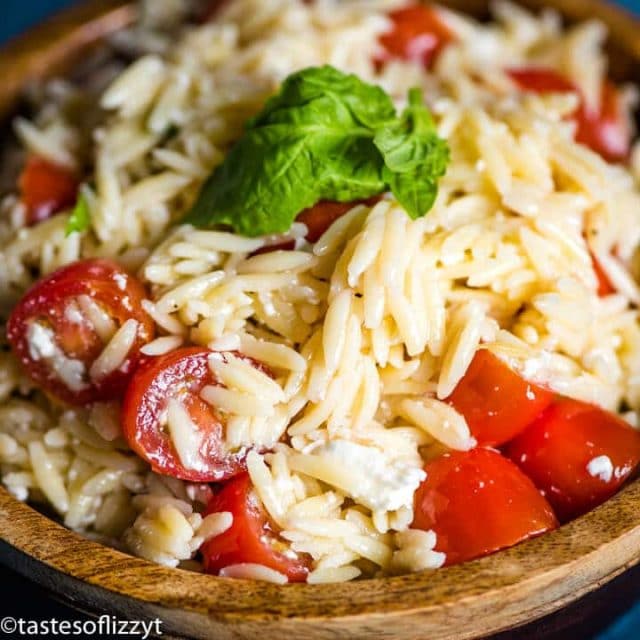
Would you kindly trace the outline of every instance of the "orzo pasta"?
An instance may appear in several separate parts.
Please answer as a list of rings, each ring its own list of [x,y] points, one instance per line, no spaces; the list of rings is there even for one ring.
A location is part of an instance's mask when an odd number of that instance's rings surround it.
[[[566,28],[551,10],[535,16],[505,1],[493,3],[493,22],[482,23],[435,5],[407,5],[407,0],[233,0],[204,7],[184,0],[147,0],[138,24],[113,38],[111,60],[92,70],[89,82],[54,81],[36,91],[34,114],[13,121],[22,173],[0,205],[0,285],[8,343],[0,354],[0,472],[4,486],[18,499],[48,503],[67,527],[158,563],[238,578],[317,583],[427,570],[485,555],[547,531],[593,508],[616,492],[640,462],[640,345],[638,268],[640,155],[631,123],[637,90],[608,80],[603,25],[593,21]]]

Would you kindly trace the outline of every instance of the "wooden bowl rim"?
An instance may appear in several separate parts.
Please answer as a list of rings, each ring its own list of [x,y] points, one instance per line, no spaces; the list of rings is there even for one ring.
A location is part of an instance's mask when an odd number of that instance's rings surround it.
[[[67,529],[12,497],[6,490],[0,488],[0,536],[8,544],[51,569],[105,591],[169,610],[179,608],[223,623],[264,622],[277,620],[302,621],[350,620],[363,617],[385,619],[417,614],[422,622],[430,615],[441,615],[440,628],[445,637],[447,620],[461,619],[459,610],[464,609],[467,622],[484,615],[483,630],[488,633],[533,620],[558,608],[606,582],[640,560],[640,527],[635,516],[640,499],[639,479],[597,509],[551,533],[465,565],[395,577],[336,584],[313,585],[301,584],[284,586],[240,580],[231,580],[166,568],[91,541]],[[55,23],[61,27],[48,34],[42,25],[0,50],[0,70],[7,69],[30,52],[29,41],[54,49],[72,32],[62,27],[69,21],[77,32],[80,25],[97,27],[86,37],[77,36],[73,46],[77,48],[131,21],[134,12],[125,0],[99,0],[63,13]],[[555,0],[555,7],[577,18],[597,12],[624,41],[630,57],[640,61],[639,20],[620,9],[592,0]],[[44,77],[47,71],[36,65],[28,68],[20,86],[30,79]],[[0,103],[13,102],[14,96],[6,96],[15,89],[11,84],[0,96]],[[464,628],[454,627],[449,637],[470,637]]]
[[[461,565],[395,577],[375,578],[356,582],[314,585],[302,584],[280,585],[228,579],[164,567],[105,546],[71,531],[11,496],[5,489],[0,488],[0,535],[5,542],[51,568],[94,586],[128,597],[169,608],[180,608],[231,622],[243,620],[271,620],[278,618],[323,619],[327,617],[327,605],[331,603],[332,618],[382,614],[386,616],[420,611],[426,613],[455,605],[470,606],[485,611],[520,592],[519,600],[545,589],[568,576],[579,577],[586,572],[595,582],[576,586],[564,595],[563,602],[572,600],[605,582],[640,560],[640,528],[636,514],[640,496],[640,478],[596,509],[555,531],[484,558]],[[33,531],[44,531],[43,537],[34,536]],[[527,610],[522,609],[522,620],[528,619]],[[611,566],[602,560],[611,556]]]

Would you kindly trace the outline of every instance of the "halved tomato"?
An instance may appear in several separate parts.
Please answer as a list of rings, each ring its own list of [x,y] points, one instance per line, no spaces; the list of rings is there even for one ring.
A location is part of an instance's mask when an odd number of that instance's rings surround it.
[[[476,354],[468,370],[447,400],[456,410],[464,416],[473,436],[481,446],[497,446],[505,443],[521,432],[538,417],[551,402],[554,396],[552,392],[525,380],[489,351],[481,348]]]
[[[198,347],[185,347],[155,358],[148,358],[139,368],[129,386],[122,407],[123,432],[131,448],[150,464],[157,473],[194,482],[220,482],[246,470],[246,448],[235,451],[228,450],[225,441],[225,417],[200,397],[201,391],[207,386],[220,384],[210,369],[209,360],[215,352],[216,357],[225,358],[227,354]],[[170,431],[177,428],[186,443],[182,456],[175,442],[176,434]],[[263,366],[252,360],[239,354],[233,354],[264,370]]]
[[[579,122],[578,130],[576,136],[577,141],[588,146],[610,162],[622,162],[627,161],[631,153],[632,137],[632,120],[630,112],[622,97],[621,93],[612,83],[607,81],[603,84],[599,111],[583,109],[584,114]]]
[[[93,402],[117,399],[123,391],[140,356],[140,348],[154,336],[154,322],[141,306],[146,294],[142,284],[113,261],[101,259],[80,261],[64,267],[36,283],[26,294],[12,311],[7,327],[8,340],[23,366],[34,381],[54,396],[70,404],[83,405]],[[135,334],[128,348],[114,368],[103,375],[98,371],[92,371],[92,366],[116,331],[130,319],[136,321]]]
[[[38,156],[30,156],[27,161],[19,179],[19,188],[22,201],[26,208],[26,225],[31,226],[37,224],[64,210],[73,206],[76,202],[79,186],[79,182],[75,173],[65,167],[58,165]]]
[[[517,466],[494,450],[477,448],[470,451],[447,453],[425,465],[427,477],[415,494],[413,528],[435,531],[437,537],[436,550],[446,554],[446,566],[478,558],[555,529],[558,523],[552,509],[531,481]]]
[[[342,203],[330,201],[321,201],[312,207],[305,210],[298,214],[296,220],[306,225],[308,229],[306,237],[307,241],[311,243],[317,242],[320,238],[334,222],[358,205],[363,204],[371,207],[381,200],[381,196],[375,196],[364,200],[360,200],[348,203]]]
[[[640,462],[640,433],[632,428],[618,416],[593,405],[570,399],[559,399],[554,402],[536,421],[506,447],[506,455],[518,465],[532,480],[550,502],[561,521],[567,521],[589,511],[612,496],[635,470]]]
[[[437,10],[427,5],[421,4],[415,4],[392,12],[389,16],[393,24],[392,29],[381,36],[380,41],[386,53],[376,62],[381,65],[394,58],[418,62],[428,68],[443,48],[455,38],[452,32],[439,15]]]
[[[508,69],[509,75],[522,90],[538,93],[556,93],[575,92],[580,98],[580,103],[572,117],[577,122],[576,140],[589,147],[610,162],[619,162],[627,160],[631,151],[632,135],[631,115],[618,89],[608,81],[603,83],[599,110],[590,109],[585,103],[583,95],[574,83],[552,69],[535,67]]]
[[[599,297],[605,297],[616,292],[616,290],[613,286],[597,260],[593,255],[592,258],[592,262],[598,284],[597,293]]]
[[[272,524],[256,496],[248,474],[243,474],[228,482],[211,501],[207,508],[205,515],[221,512],[230,512],[234,518],[230,529],[204,543],[201,550],[205,571],[216,575],[226,567],[237,564],[250,563],[266,566],[287,576],[290,582],[304,582],[309,572],[310,558],[290,551],[279,539],[276,527]]]

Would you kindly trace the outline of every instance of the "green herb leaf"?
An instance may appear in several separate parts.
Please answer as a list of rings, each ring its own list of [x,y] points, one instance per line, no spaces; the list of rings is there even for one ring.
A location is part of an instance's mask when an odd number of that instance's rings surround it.
[[[298,213],[324,199],[345,202],[367,198],[391,189],[412,217],[424,215],[432,205],[437,189],[437,179],[444,173],[448,156],[446,144],[437,137],[433,123],[418,91],[411,92],[409,108],[398,118],[391,98],[379,87],[365,83],[356,76],[345,74],[329,66],[306,69],[287,78],[278,94],[269,99],[261,113],[247,123],[244,136],[232,147],[225,160],[206,182],[197,201],[185,221],[199,227],[226,225],[243,235],[254,236],[287,232]]]
[[[431,117],[424,105],[420,89],[412,89],[409,94],[409,105],[397,121],[379,130],[374,139],[374,143],[384,157],[383,178],[399,202],[411,217],[415,219],[422,216],[431,209],[437,195],[437,180],[445,174],[449,159],[449,151],[445,141],[438,137]]]
[[[90,207],[84,191],[81,189],[76,203],[67,222],[65,229],[66,236],[68,236],[75,232],[82,232],[89,228],[90,224]]]

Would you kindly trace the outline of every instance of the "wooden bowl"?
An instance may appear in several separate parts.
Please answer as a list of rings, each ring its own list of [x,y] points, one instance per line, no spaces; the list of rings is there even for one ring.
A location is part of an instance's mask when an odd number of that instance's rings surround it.
[[[459,640],[482,637],[527,623],[557,610],[602,585],[640,561],[640,479],[599,508],[552,533],[497,554],[460,566],[398,577],[340,584],[279,586],[266,583],[229,580],[162,567],[86,540],[18,501],[0,488],[0,529],[2,556],[6,564],[82,609],[134,619],[162,619],[162,633],[195,639],[257,638],[278,640],[284,637],[302,639],[346,638]],[[92,42],[134,21],[135,9],[121,0],[95,0],[71,11],[13,43],[0,52],[0,115],[10,114],[25,83],[64,71]],[[610,26],[613,76],[640,82],[640,24],[632,16],[595,0],[527,0],[523,3],[535,9],[547,4],[558,8],[571,20],[597,16]],[[488,3],[478,0],[453,0],[445,4],[482,15]]]

